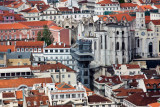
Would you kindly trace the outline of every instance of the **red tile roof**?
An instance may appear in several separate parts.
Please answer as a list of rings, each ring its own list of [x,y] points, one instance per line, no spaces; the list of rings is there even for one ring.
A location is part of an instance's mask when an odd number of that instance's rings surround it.
[[[160,25],[160,20],[151,20],[151,22],[155,25]]]
[[[144,83],[146,87],[146,89],[152,89],[157,88],[155,89],[160,88],[160,79],[144,79]]]
[[[60,43],[52,43],[52,44],[44,48],[70,48],[70,46],[63,43],[59,44]]]
[[[145,11],[153,9],[151,5],[143,5],[141,6],[137,6],[139,10],[140,7],[143,11]]]
[[[0,30],[7,30],[20,29],[29,29],[31,28],[23,24],[19,23],[8,23],[10,24],[6,23],[8,24],[0,24]]]
[[[60,2],[65,2],[69,0],[67,0],[60,0]]]
[[[2,95],[3,98],[8,98],[15,97],[15,96],[14,92],[3,92]]]
[[[95,4],[101,4],[101,6],[105,6],[105,4],[120,4],[117,2],[113,2],[110,0],[105,0],[101,1]]]
[[[23,99],[23,92],[21,91],[16,91],[16,99]]]
[[[50,78],[20,78],[16,79],[12,79],[4,80],[0,80],[0,88],[10,88],[19,87],[21,85],[28,85],[26,86],[31,87],[35,84],[40,83],[52,83],[52,79]]]
[[[27,4],[28,3],[33,6],[36,4],[37,5],[46,5],[44,1],[29,1],[27,0]]]
[[[52,26],[49,28],[55,30],[59,30],[63,29],[63,27],[53,26]]]
[[[56,27],[56,24],[52,21],[28,21],[26,22],[18,22],[20,23],[27,26],[32,27],[43,27],[45,25],[52,26],[50,25],[55,25]]]
[[[47,64],[36,66],[27,65],[17,66],[11,66],[0,68],[1,69],[14,68],[23,68],[30,67],[31,70],[40,70],[42,72],[47,71],[51,69],[56,69],[54,70],[61,69],[66,69],[66,72],[77,72],[75,71],[69,67],[58,62],[59,63],[53,64]]]
[[[13,45],[0,45],[0,52],[7,52],[9,48],[10,50],[11,48],[11,52],[15,52],[15,46]]]
[[[131,94],[133,94],[139,92],[143,92],[143,90],[141,89],[129,89],[119,88],[121,89],[116,89],[112,91],[117,92],[119,93],[115,95],[119,97],[122,96],[120,97],[129,96]]]
[[[68,11],[72,12],[72,9],[70,9],[67,7],[59,7],[58,10],[61,11]],[[80,9],[75,7],[73,7],[74,9],[74,11],[80,11]]]
[[[140,66],[139,65],[127,64],[123,64],[123,65],[127,66],[127,69],[140,69]],[[122,64],[118,64],[115,65],[114,63],[113,67],[116,69],[120,69],[120,68]]]
[[[159,102],[155,102],[155,103],[148,104],[149,107],[160,107],[160,103]]]
[[[152,31],[154,30],[148,29],[146,30],[148,31]]]
[[[118,84],[123,83],[119,80],[121,79],[117,76],[108,77],[106,76],[101,76],[95,80],[96,82],[101,83],[109,83],[110,85],[110,83],[115,85]]]
[[[37,5],[37,9],[42,12],[43,11],[47,10],[47,9],[51,7],[48,5]]]
[[[16,1],[8,5],[7,6],[7,7],[14,8],[18,8],[24,4],[24,2],[23,2],[19,0],[20,1]]]
[[[143,75],[132,75],[134,76],[128,75],[122,75],[120,76],[122,80],[126,80],[139,79],[145,79],[145,76]]]
[[[157,8],[160,9],[160,5],[153,5]]]
[[[122,8],[131,7],[137,7],[137,4],[129,3],[120,3],[120,7]]]
[[[143,93],[145,92],[138,92],[140,93],[135,93],[131,95],[127,98],[124,100],[126,100],[133,104],[137,106],[146,106],[151,103],[157,102],[158,97],[159,99],[160,92],[149,92]]]
[[[122,17],[126,17],[127,21],[132,21],[134,18],[129,15],[130,14],[125,13],[121,13],[119,14],[112,14],[108,16],[113,17],[115,16],[116,17],[118,22],[125,19],[125,18]],[[122,18],[123,18],[123,19],[122,20]]]
[[[30,102],[31,107],[35,107],[36,106],[37,107],[45,105],[49,105],[49,100],[48,96],[33,96],[29,97],[26,97],[26,103]],[[40,105],[40,100],[42,102]],[[34,105],[35,103],[33,102],[36,102],[36,105]],[[47,102],[48,100],[48,104]]]
[[[112,102],[108,99],[99,95],[95,94],[94,95],[88,96],[88,102],[91,103],[99,103],[103,102],[104,103],[105,102],[110,103]]]
[[[17,41],[16,44],[16,48],[19,47],[25,47],[23,46],[28,47],[43,47],[44,45],[44,41]]]
[[[25,9],[20,11],[20,12],[33,13],[38,13],[40,11],[38,9],[30,7],[30,8]]]

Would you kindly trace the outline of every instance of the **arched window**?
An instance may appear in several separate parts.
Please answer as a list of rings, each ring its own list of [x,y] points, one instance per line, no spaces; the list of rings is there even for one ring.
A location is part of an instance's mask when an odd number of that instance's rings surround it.
[[[124,35],[124,31],[122,31],[122,35]]]
[[[119,31],[117,31],[117,35],[119,35]]]
[[[116,50],[119,50],[119,42],[117,42],[116,46]]]
[[[102,34],[101,37],[101,50],[103,48],[102,45],[103,44],[102,41]]]
[[[107,35],[105,35],[105,49],[107,49]]]
[[[94,44],[94,48],[96,51],[96,45],[97,45],[95,40]]]
[[[125,50],[125,44],[126,43],[122,42],[122,50]]]
[[[139,40],[138,38],[137,42],[138,48],[139,46]]]

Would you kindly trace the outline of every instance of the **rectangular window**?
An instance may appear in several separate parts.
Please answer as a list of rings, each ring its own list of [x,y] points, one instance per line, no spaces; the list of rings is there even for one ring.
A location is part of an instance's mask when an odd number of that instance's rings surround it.
[[[70,78],[70,74],[68,74],[68,78]]]
[[[60,50],[61,54],[63,51],[64,50]]]
[[[33,48],[30,48],[30,52],[33,52]]]
[[[5,36],[5,40],[7,40],[7,36]]]
[[[55,50],[56,54],[58,51],[59,50]]]
[[[24,52],[24,48],[21,48],[21,52]]]
[[[66,52],[68,52],[68,49],[66,49]]]
[[[32,35],[35,35],[35,32],[33,30]]]
[[[16,35],[14,35],[14,39],[16,40]]]
[[[50,50],[50,53],[53,53],[53,50]]]
[[[48,50],[45,50],[45,53],[48,53]]]
[[[160,51],[160,40],[159,42],[159,53]]]
[[[41,52],[41,48],[38,48],[38,52]]]
[[[65,78],[65,75],[62,75],[62,78]]]
[[[19,39],[22,40],[22,35],[19,35]]]
[[[20,48],[17,48],[17,52],[20,52]]]
[[[27,39],[29,39],[29,34],[27,34]]]
[[[34,48],[34,52],[37,52],[37,48]]]
[[[10,41],[12,38],[10,34],[9,37]]]
[[[25,52],[28,52],[28,48],[25,48]]]
[[[56,75],[56,78],[59,78],[59,75]]]

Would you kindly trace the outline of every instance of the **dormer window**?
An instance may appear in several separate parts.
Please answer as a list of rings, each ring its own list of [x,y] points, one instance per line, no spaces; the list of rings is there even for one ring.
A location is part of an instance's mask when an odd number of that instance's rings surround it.
[[[27,103],[28,106],[31,106],[31,104],[29,100]]]
[[[150,87],[150,84],[148,82],[147,86]]]
[[[40,101],[40,105],[43,105],[43,101]]]
[[[34,105],[37,105],[37,103],[38,102],[34,101]]]

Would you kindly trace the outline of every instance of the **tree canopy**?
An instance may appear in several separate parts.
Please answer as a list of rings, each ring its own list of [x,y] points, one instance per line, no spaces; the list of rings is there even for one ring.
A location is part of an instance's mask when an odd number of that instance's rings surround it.
[[[37,34],[38,37],[37,38],[38,41],[46,41],[44,42],[48,45],[47,46],[51,44],[54,40],[53,36],[50,34],[52,34],[49,29],[47,25],[44,25],[43,27],[43,31],[39,31]]]

